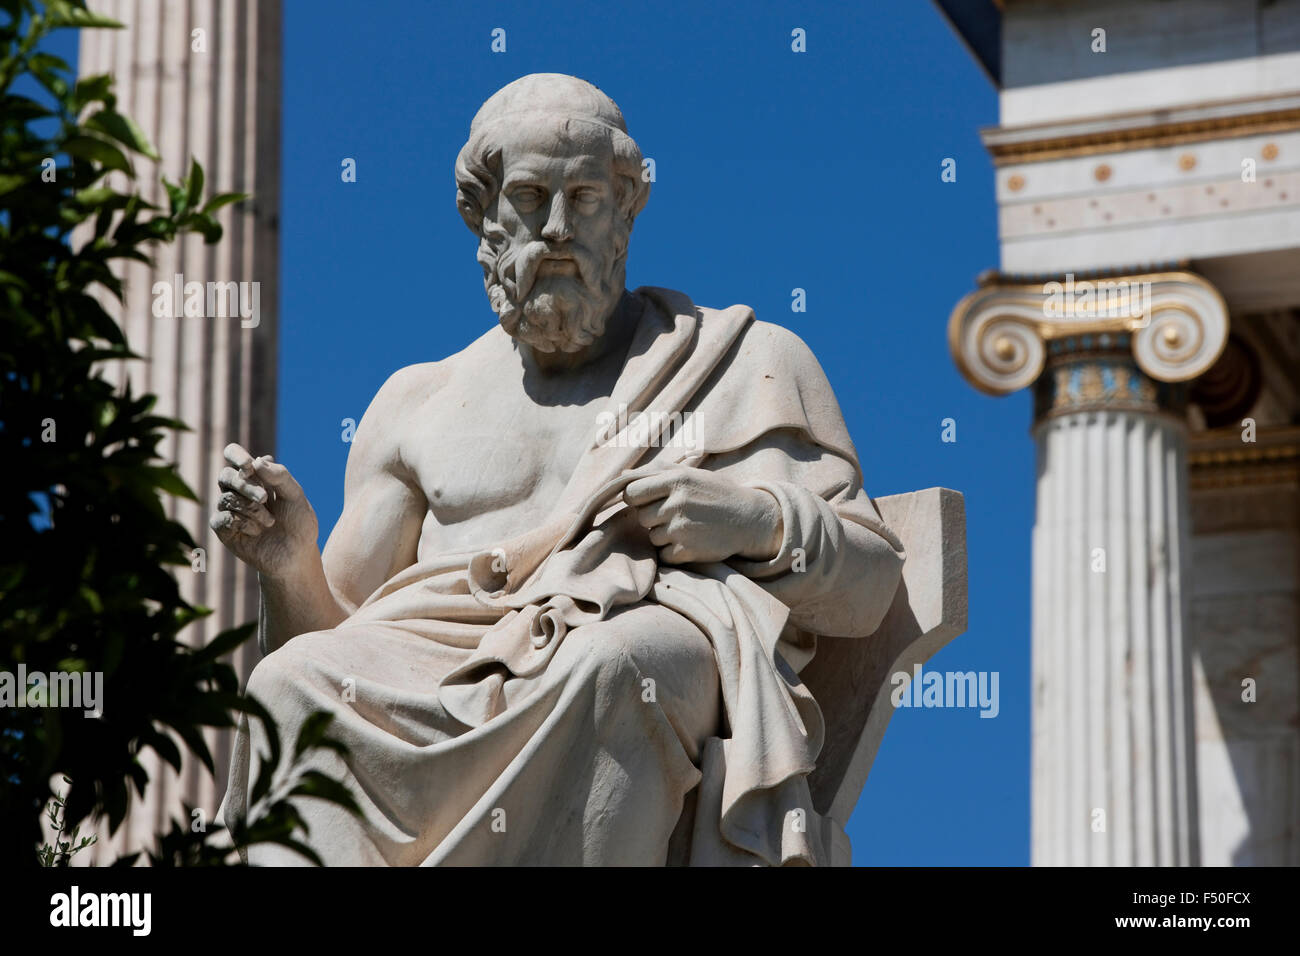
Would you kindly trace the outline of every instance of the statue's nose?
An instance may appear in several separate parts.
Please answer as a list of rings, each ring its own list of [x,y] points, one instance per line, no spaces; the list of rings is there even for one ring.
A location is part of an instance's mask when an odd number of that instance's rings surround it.
[[[552,199],[548,220],[542,231],[542,237],[549,240],[558,241],[567,241],[573,238],[573,228],[566,198],[562,192],[557,192]]]

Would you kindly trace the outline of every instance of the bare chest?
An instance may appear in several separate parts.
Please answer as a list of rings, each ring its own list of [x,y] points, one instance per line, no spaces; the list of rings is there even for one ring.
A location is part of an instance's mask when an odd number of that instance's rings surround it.
[[[601,391],[584,399],[550,403],[535,401],[520,388],[501,385],[427,403],[406,433],[402,456],[414,470],[429,507],[421,546],[440,550],[482,546],[487,542],[524,533],[548,516],[583,456],[598,435],[598,416],[609,400]],[[484,385],[490,386],[490,376],[484,376]]]

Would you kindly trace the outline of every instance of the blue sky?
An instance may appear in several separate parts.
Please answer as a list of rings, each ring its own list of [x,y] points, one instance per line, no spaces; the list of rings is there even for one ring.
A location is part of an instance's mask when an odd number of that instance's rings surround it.
[[[977,130],[997,121],[996,91],[930,3],[781,4],[773,3],[467,3],[286,1],[284,25],[283,175],[278,456],[300,479],[322,520],[322,541],[340,511],[347,446],[341,439],[343,418],[359,419],[377,388],[397,367],[456,353],[493,323],[474,256],[476,241],[456,213],[453,165],[477,106],[503,84],[532,71],[568,72],[594,82],[618,102],[643,153],[656,161],[656,182],[632,236],[627,286],[663,284],[716,308],[739,302],[800,334],[819,358],[839,398],[874,497],[942,484],[967,495],[971,628],[930,662],[932,669],[1000,672],[1000,714],[983,720],[974,709],[896,711],[849,829],[857,863],[872,865],[1027,865],[1029,861],[1029,616],[1034,467],[1028,394],[991,400],[962,381],[947,350],[946,323],[953,306],[998,259],[992,167]],[[340,181],[344,157],[357,160],[357,183]],[[791,52],[791,30],[806,30],[807,53]],[[941,161],[957,160],[957,182],[940,181]],[[807,312],[791,312],[793,288],[806,289]],[[490,52],[491,32],[506,30],[506,53]],[[956,419],[956,443],[940,441],[944,418]]]

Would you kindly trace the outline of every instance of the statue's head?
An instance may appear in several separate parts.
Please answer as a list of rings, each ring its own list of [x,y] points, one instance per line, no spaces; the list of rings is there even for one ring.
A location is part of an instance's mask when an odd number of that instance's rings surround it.
[[[580,350],[600,337],[623,292],[628,244],[633,222],[648,198],[649,184],[642,179],[642,157],[616,104],[592,84],[563,74],[531,74],[514,81],[491,96],[477,112],[456,163],[457,205],[467,225],[481,238],[478,255],[491,305],[507,333],[543,352]]]

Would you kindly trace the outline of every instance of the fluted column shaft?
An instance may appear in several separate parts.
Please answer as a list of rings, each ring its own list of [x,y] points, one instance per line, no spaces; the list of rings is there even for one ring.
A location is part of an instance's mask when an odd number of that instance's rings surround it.
[[[1055,342],[1037,389],[1038,494],[1033,546],[1033,705],[1032,856],[1034,865],[1186,865],[1196,863],[1195,786],[1192,743],[1190,650],[1186,636],[1187,605],[1185,585],[1189,526],[1186,469],[1186,428],[1181,413],[1181,388],[1151,381],[1138,369],[1123,335],[1106,337],[1108,350],[1092,336],[1086,350],[1077,338]]]

